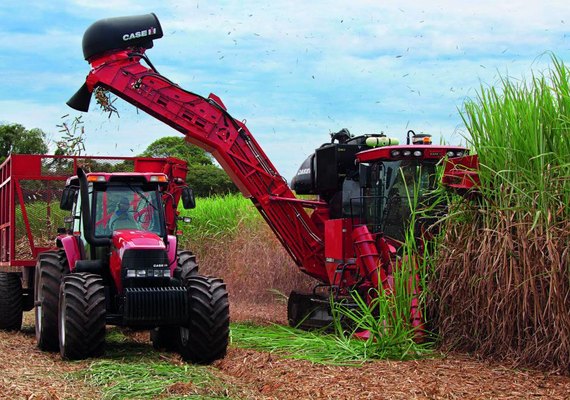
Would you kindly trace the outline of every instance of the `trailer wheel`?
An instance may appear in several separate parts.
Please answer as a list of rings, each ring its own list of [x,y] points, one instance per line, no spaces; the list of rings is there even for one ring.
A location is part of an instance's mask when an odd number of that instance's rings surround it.
[[[14,273],[0,272],[0,330],[16,331],[21,329],[23,312],[23,297],[21,279],[18,273]]]
[[[190,251],[186,250],[182,250],[177,253],[177,266],[174,271],[174,277],[178,279],[185,285],[189,277],[197,275],[199,268],[196,261],[196,256]]]
[[[210,363],[225,356],[229,338],[229,309],[228,296],[224,282],[220,279],[198,275],[194,275],[187,279],[190,312],[188,324],[179,328],[178,342],[180,354],[184,360],[202,364]]]
[[[103,353],[105,341],[105,326],[106,320],[105,293],[102,278],[98,275],[87,273],[73,273],[64,277],[60,287],[59,312],[59,341],[60,353],[63,358],[73,360],[83,359],[92,356],[98,356]]]
[[[56,351],[59,349],[58,334],[58,310],[60,287],[62,277],[67,271],[67,260],[63,251],[49,251],[39,255],[35,268],[34,289],[34,297],[36,306],[35,311],[35,329],[37,345],[41,350],[48,351]]]

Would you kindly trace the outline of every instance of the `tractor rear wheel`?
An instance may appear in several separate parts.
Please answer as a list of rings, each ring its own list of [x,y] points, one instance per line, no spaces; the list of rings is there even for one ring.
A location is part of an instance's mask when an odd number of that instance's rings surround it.
[[[104,352],[105,336],[106,311],[105,302],[105,293],[102,278],[98,275],[87,273],[73,273],[64,277],[60,288],[59,311],[59,344],[61,356],[65,359],[76,360],[100,355]]]
[[[49,251],[39,255],[35,268],[34,289],[34,297],[36,306],[35,311],[35,329],[37,345],[41,350],[48,351],[56,351],[59,349],[58,334],[58,311],[60,287],[62,277],[67,271],[67,260],[63,251]]]
[[[198,275],[188,277],[187,283],[190,310],[188,324],[179,328],[178,342],[180,354],[184,360],[202,364],[210,363],[225,356],[229,339],[229,309],[228,296],[224,282],[220,279]]]
[[[189,277],[193,276],[198,274],[198,265],[196,261],[196,256],[190,251],[186,250],[182,250],[177,253],[177,266],[174,271],[174,277],[177,278],[185,285]]]
[[[0,330],[16,331],[21,329],[23,313],[23,297],[21,279],[19,273],[14,273],[0,272]]]

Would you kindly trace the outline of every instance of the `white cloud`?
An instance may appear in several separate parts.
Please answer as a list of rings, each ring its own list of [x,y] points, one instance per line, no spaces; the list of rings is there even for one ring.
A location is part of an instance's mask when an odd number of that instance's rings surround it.
[[[29,127],[38,126],[52,131],[60,116],[71,111],[63,103],[81,84],[88,69],[81,54],[81,30],[100,18],[156,12],[166,34],[148,53],[160,72],[185,88],[205,96],[212,92],[219,95],[235,118],[247,119],[250,129],[284,177],[290,178],[304,158],[328,138],[327,133],[345,127],[356,133],[384,132],[402,137],[409,128],[442,135],[452,143],[461,139],[453,134],[460,122],[457,110],[465,97],[473,96],[480,82],[496,83],[497,71],[515,76],[530,75],[530,68],[543,68],[549,57],[533,60],[547,49],[565,58],[570,54],[568,21],[563,20],[570,10],[567,1],[480,1],[468,3],[448,0],[421,3],[411,0],[389,1],[275,1],[271,3],[249,0],[239,1],[130,1],[124,0],[102,3],[83,0],[31,2],[35,30],[28,29],[29,20],[21,16],[23,26],[4,26],[0,34],[10,39],[0,43],[0,86],[10,89],[0,93],[0,120],[20,122]],[[133,155],[163,135],[178,135],[174,131],[148,116],[138,115],[132,107],[120,101],[122,118],[109,120],[95,111],[85,116],[88,135],[88,151],[98,154]],[[16,1],[0,4],[0,16],[16,15],[6,7],[17,7]],[[17,62],[9,62],[10,57],[19,57]]]

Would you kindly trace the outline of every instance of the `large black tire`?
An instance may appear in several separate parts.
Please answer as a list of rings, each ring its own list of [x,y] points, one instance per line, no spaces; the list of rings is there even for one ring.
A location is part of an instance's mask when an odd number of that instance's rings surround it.
[[[39,255],[35,269],[34,287],[35,311],[35,329],[37,345],[41,350],[48,351],[57,351],[59,348],[58,331],[58,313],[60,286],[63,275],[68,271],[66,256],[63,251],[49,251]]]
[[[189,322],[179,328],[178,342],[180,354],[184,360],[201,364],[207,364],[225,356],[229,340],[229,309],[228,296],[224,282],[221,279],[196,275],[188,278],[187,283],[190,307]]]
[[[177,252],[177,265],[174,271],[174,277],[178,279],[185,285],[189,278],[198,274],[199,267],[196,261],[196,256],[190,251],[186,250],[182,250]]]
[[[0,330],[16,331],[21,329],[23,313],[23,297],[21,279],[19,273],[14,273],[0,272]]]
[[[88,357],[101,355],[104,351],[105,339],[106,310],[105,305],[105,293],[102,278],[98,275],[87,273],[75,273],[64,276],[60,289],[59,312],[59,341],[60,353],[63,358],[73,360],[84,359]]]

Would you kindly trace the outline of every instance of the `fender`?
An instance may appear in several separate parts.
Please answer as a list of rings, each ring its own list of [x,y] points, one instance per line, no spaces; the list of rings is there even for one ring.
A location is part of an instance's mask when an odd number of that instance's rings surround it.
[[[75,265],[77,261],[85,258],[85,254],[83,242],[79,236],[71,235],[67,235],[63,236],[58,236],[56,240],[57,247],[63,248],[67,259],[70,271],[73,272],[75,269]]]

